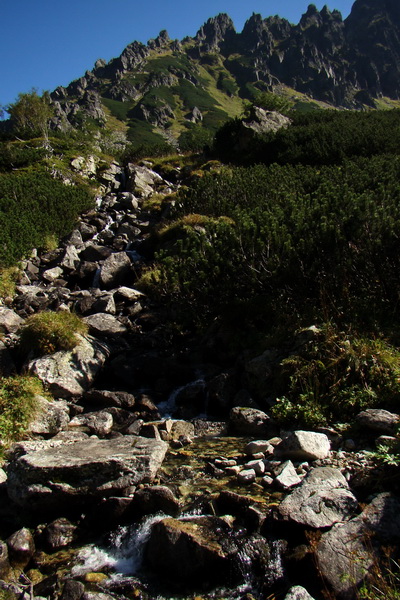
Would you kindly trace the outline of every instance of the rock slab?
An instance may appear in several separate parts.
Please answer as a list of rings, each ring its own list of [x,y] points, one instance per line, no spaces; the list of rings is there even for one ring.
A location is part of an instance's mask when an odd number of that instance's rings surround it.
[[[51,447],[25,454],[10,463],[8,471],[8,494],[17,505],[34,510],[43,510],[47,509],[60,511],[73,505],[103,497],[124,495],[127,489],[140,483],[152,482],[165,457],[168,445],[162,441],[131,436],[107,440],[91,439],[57,447]]]

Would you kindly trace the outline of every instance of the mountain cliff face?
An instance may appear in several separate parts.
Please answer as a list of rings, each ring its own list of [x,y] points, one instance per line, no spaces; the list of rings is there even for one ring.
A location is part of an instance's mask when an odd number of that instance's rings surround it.
[[[367,105],[374,106],[376,100],[383,97],[396,101],[400,96],[400,7],[397,0],[356,0],[347,19],[343,20],[340,12],[324,7],[320,12],[312,3],[296,26],[277,16],[265,18],[253,13],[239,34],[228,14],[221,14],[208,20],[193,38],[188,37],[180,41],[170,39],[167,32],[163,31],[146,45],[135,42],[126,47],[121,56],[110,61],[98,60],[93,69],[65,88],[59,87],[51,95],[57,115],[53,123],[55,129],[76,126],[88,118],[104,124],[112,118],[118,119],[122,133],[135,142],[178,139],[183,132],[199,127],[213,131],[228,118],[242,113],[244,99],[252,99],[260,91],[275,91],[288,95],[296,101],[322,103],[339,107],[355,108]]]

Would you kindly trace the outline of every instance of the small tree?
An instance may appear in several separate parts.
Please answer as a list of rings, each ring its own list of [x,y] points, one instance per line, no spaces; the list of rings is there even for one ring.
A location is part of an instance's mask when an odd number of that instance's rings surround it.
[[[16,102],[8,105],[6,109],[10,116],[11,125],[15,134],[24,137],[30,137],[38,135],[43,136],[46,147],[48,144],[48,135],[49,121],[53,114],[50,104],[47,92],[40,97],[36,90],[32,89],[29,93],[20,93]]]

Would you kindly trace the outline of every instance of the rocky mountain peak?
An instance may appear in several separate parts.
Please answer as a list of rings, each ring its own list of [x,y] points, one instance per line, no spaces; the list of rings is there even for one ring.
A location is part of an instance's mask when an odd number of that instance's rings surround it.
[[[303,14],[299,23],[299,28],[305,29],[313,25],[320,26],[323,21],[322,15],[314,4],[309,4],[308,8],[305,14]]]
[[[162,30],[156,38],[148,41],[148,47],[152,49],[163,48],[168,47],[171,42],[171,40],[167,31],[166,30]]]
[[[236,34],[236,31],[232,19],[225,13],[221,13],[214,17],[210,18],[199,30],[195,38],[195,41],[201,43],[210,49],[208,50],[216,50],[222,42],[226,42]]]
[[[268,40],[272,37],[268,29],[268,24],[266,20],[263,20],[260,14],[253,13],[251,17],[247,20],[244,26],[243,30],[241,34],[241,38],[245,46],[250,49],[254,49],[258,47],[260,43],[264,42]]]

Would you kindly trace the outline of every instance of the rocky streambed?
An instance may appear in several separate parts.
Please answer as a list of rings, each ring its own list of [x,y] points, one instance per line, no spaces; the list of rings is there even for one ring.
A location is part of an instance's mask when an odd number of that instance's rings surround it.
[[[378,466],[370,453],[379,442],[393,440],[400,416],[380,410],[363,411],[354,422],[353,438],[329,427],[315,431],[281,431],[270,416],[260,393],[278,357],[272,350],[229,363],[191,339],[184,335],[172,346],[163,325],[162,306],[156,306],[134,286],[147,264],[150,232],[159,218],[144,209],[149,198],[169,195],[177,188],[146,165],[130,165],[124,175],[118,168],[107,180],[108,189],[95,210],[86,214],[60,248],[27,259],[15,296],[0,306],[0,326],[5,333],[0,344],[0,364],[3,377],[21,370],[38,376],[55,399],[37,398],[40,410],[24,440],[12,446],[1,471],[0,496],[0,587],[6,598],[48,598],[52,600],[110,600],[114,598],[196,598],[318,600],[327,589],[335,598],[354,598],[358,585],[374,572],[380,560],[396,558],[400,526],[397,470]],[[75,349],[22,360],[16,350],[26,317],[44,310],[72,311],[82,316],[89,328]],[[292,340],[293,347],[309,343],[319,332],[312,326]]]

